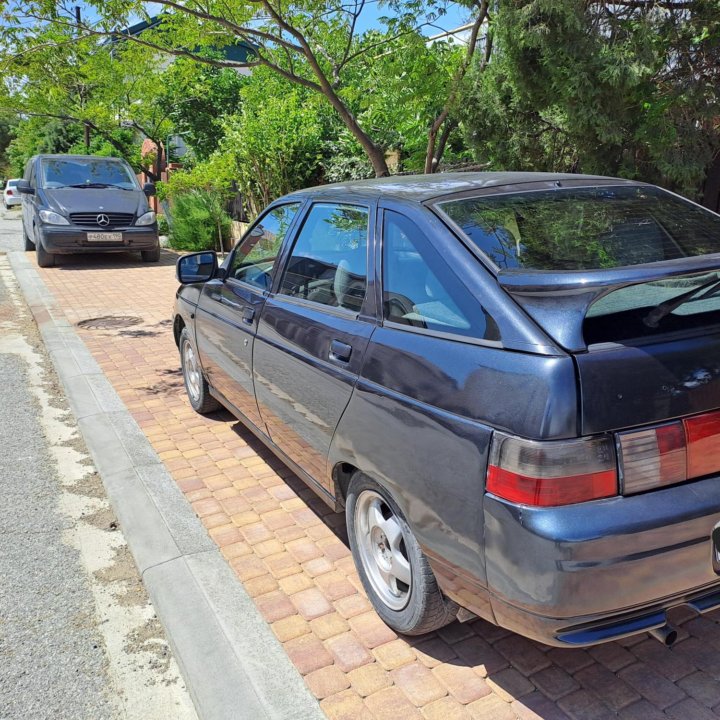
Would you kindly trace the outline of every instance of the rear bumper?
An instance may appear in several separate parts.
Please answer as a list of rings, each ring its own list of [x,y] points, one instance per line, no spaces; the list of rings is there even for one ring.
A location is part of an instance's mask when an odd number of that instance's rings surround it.
[[[157,226],[135,227],[110,231],[122,233],[122,238],[121,242],[88,242],[88,230],[72,226],[48,226],[38,225],[35,230],[40,234],[43,247],[48,252],[54,254],[64,254],[91,253],[113,251],[131,251],[152,250],[159,246]]]
[[[556,508],[534,508],[515,505],[489,495],[485,497],[484,510],[487,587],[477,587],[482,609],[489,604],[493,619],[502,626],[553,646],[588,645],[629,635],[664,625],[666,610],[687,603],[700,613],[720,606],[720,568],[712,534],[720,519],[720,478],[711,478],[630,497],[622,497]],[[472,610],[471,603],[460,601]]]
[[[10,196],[12,197],[4,197],[4,204],[9,207],[12,206],[18,206],[22,204],[22,197]]]

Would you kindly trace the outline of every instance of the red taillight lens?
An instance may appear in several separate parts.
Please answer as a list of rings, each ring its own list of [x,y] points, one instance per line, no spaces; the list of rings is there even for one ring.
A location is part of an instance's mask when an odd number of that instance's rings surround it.
[[[12,196],[13,194],[12,190],[8,189],[6,192],[8,196]]]
[[[559,506],[599,499],[616,495],[618,488],[614,447],[611,438],[606,437],[544,442],[530,441],[495,432],[491,448],[486,487],[487,491],[512,502],[538,506]]]
[[[720,470],[720,412],[717,411],[685,419],[684,422],[687,446],[687,477],[700,477]]]

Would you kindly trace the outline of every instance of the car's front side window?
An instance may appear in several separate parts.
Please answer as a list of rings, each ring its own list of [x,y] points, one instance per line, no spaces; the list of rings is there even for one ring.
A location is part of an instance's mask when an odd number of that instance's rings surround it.
[[[247,283],[268,291],[272,283],[273,270],[283,242],[292,221],[301,205],[297,202],[277,207],[269,211],[250,231],[243,239],[235,251],[229,267],[227,277]]]
[[[498,327],[479,302],[462,283],[419,227],[407,217],[392,211],[385,211],[383,225],[383,310],[385,320],[407,326],[487,340],[499,340]]]
[[[279,289],[280,294],[299,298],[329,306],[359,312],[365,295],[367,282],[367,256],[369,208],[354,205],[331,203],[317,203],[311,209],[299,233]]]

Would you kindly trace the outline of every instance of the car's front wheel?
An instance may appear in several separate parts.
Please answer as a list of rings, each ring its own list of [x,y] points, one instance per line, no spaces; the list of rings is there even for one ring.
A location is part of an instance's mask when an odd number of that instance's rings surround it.
[[[35,251],[36,249],[35,243],[31,241],[23,225],[23,231],[24,251]]]
[[[36,256],[39,267],[44,268],[53,267],[55,264],[55,255],[46,251],[39,238],[36,243]]]
[[[402,634],[420,635],[442,627],[455,619],[458,606],[443,595],[426,558],[396,503],[387,491],[370,478],[359,472],[352,477],[346,499],[346,516],[349,539],[354,560],[364,587],[375,609],[386,624]]]
[[[182,372],[187,395],[191,405],[195,411],[201,414],[206,414],[219,409],[220,405],[216,399],[210,394],[208,384],[204,376],[187,328],[183,328],[180,337],[179,347],[181,359]]]
[[[158,247],[151,250],[145,250],[141,251],[141,257],[143,262],[158,262],[160,259],[160,248]]]

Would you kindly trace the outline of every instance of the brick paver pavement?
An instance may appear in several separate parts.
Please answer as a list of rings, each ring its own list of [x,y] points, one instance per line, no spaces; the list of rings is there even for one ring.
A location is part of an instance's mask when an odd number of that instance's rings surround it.
[[[223,411],[205,419],[192,411],[186,399],[170,324],[176,286],[173,254],[164,253],[160,265],[143,264],[124,256],[71,257],[56,268],[38,271],[161,458],[316,697],[329,718],[401,718],[502,720],[516,718],[631,719],[676,718],[694,720],[720,717],[720,612],[699,618],[687,611],[676,613],[680,640],[671,651],[646,635],[585,650],[548,648],[479,620],[465,624],[455,623],[424,638],[400,638],[380,621],[364,595],[346,540],[343,516],[335,514],[231,416]]]

